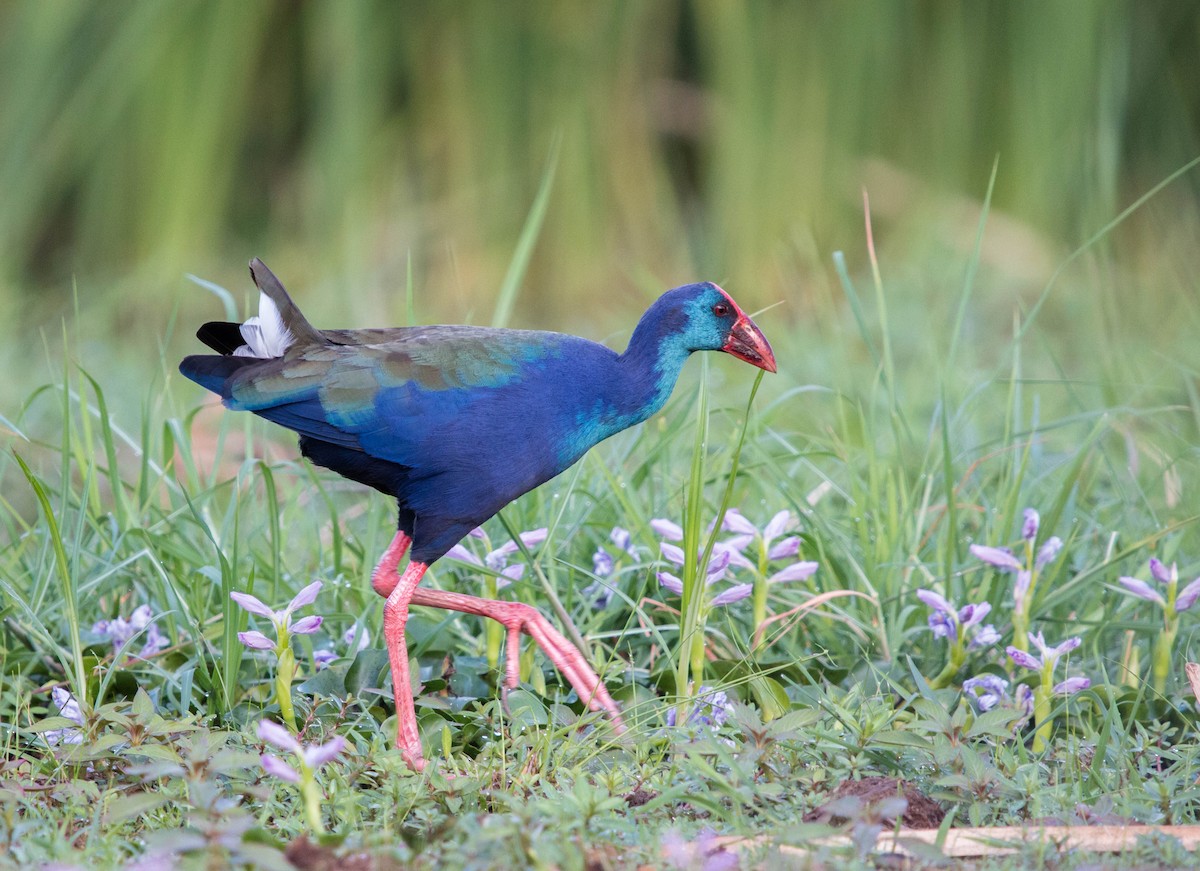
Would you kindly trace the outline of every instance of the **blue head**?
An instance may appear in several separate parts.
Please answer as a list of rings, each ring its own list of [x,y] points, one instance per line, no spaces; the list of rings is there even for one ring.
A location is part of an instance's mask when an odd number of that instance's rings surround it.
[[[705,282],[675,288],[663,294],[642,317],[631,340],[628,354],[652,353],[663,363],[679,365],[693,351],[706,350],[723,351],[770,372],[776,372],[776,363],[770,345],[760,330],[725,291],[713,283]]]

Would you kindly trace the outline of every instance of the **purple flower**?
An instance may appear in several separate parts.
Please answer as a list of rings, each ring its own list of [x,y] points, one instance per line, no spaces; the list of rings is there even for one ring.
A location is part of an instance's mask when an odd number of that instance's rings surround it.
[[[800,580],[804,580],[812,576],[819,569],[819,563],[812,561],[799,561],[775,573],[767,578],[767,583],[772,584],[783,583]]]
[[[627,553],[632,559],[637,560],[639,557],[639,551],[637,547],[632,544],[632,537],[629,531],[620,527],[614,527],[609,534],[610,542],[620,551]]]
[[[323,585],[321,581],[315,581],[299,591],[284,609],[277,611],[273,610],[256,597],[246,593],[234,592],[229,595],[239,606],[250,613],[270,620],[278,636],[282,639],[291,634],[312,634],[318,630],[324,620],[321,616],[309,615],[292,622],[292,613],[299,608],[312,604],[315,600]],[[261,632],[253,631],[238,632],[238,639],[248,648],[263,650],[275,649],[278,642],[273,641]]]
[[[514,541],[510,540],[496,549],[489,551],[482,560],[460,543],[451,548],[445,555],[451,558],[485,567],[502,576],[497,579],[497,589],[502,589],[523,576],[525,565],[520,563],[508,565],[509,558],[520,550],[520,546]],[[545,541],[548,535],[547,527],[519,533],[520,541],[530,550]],[[477,528],[468,535],[478,538],[487,538],[481,528]]]
[[[1054,687],[1054,693],[1059,694],[1070,695],[1090,687],[1090,680],[1086,677],[1072,677],[1061,682]]]
[[[753,592],[753,584],[735,584],[728,587],[716,595],[709,601],[709,605],[714,607],[728,605],[746,598]],[[663,571],[656,574],[657,579],[662,587],[676,595],[683,596],[683,584],[681,579],[671,573]],[[705,586],[710,585],[719,580],[720,575],[709,575]]]
[[[1151,587],[1148,583],[1139,579],[1127,576],[1121,576],[1119,581],[1127,590],[1131,594],[1145,600],[1154,602],[1161,606],[1165,607],[1166,602],[1162,595]]]
[[[1018,571],[1022,570],[1022,565],[1008,549],[979,545],[971,545],[969,549],[971,554],[982,561],[1002,571]]]
[[[673,574],[664,571],[656,573],[656,577],[662,587],[675,594],[675,595],[683,596],[683,587],[682,580]]]
[[[264,753],[260,758],[262,764],[267,773],[279,779],[295,783],[301,782],[304,772],[311,773],[340,754],[346,746],[346,740],[341,736],[336,736],[325,744],[304,746],[284,727],[267,720],[261,720],[257,726],[257,734],[260,739],[282,750],[295,754],[299,759],[301,771],[298,771],[278,757]]]
[[[710,606],[725,606],[742,600],[750,596],[753,590],[753,584],[737,584],[729,587],[719,593],[710,600]]]
[[[726,692],[702,685],[687,720],[688,725],[703,725],[715,729],[723,725],[734,710]],[[668,711],[666,717],[666,725],[673,728],[676,724],[676,707],[672,706]]]
[[[614,569],[614,561],[612,556],[602,547],[598,547],[593,556],[593,573],[599,577],[607,577],[611,575]]]
[[[367,648],[370,643],[370,635],[367,629],[356,623],[350,626],[342,635],[341,641],[347,648],[347,656],[352,658],[356,654]],[[326,667],[339,658],[339,654],[331,648],[325,648],[314,651],[313,656],[314,664],[318,670]]]
[[[1035,568],[1039,571],[1055,559],[1063,547],[1063,541],[1058,536],[1052,536],[1043,545],[1039,550],[1036,556],[1035,563]]]
[[[591,601],[594,608],[600,610],[606,608],[614,592],[611,585],[599,579],[610,578],[616,567],[616,559],[601,545],[593,554],[593,574],[598,578],[582,590],[585,599]],[[618,556],[625,554],[635,561],[640,558],[638,548],[633,546],[630,531],[620,527],[615,527],[610,531],[609,540],[619,552]]]
[[[705,569],[710,583],[723,578],[730,562],[731,554],[729,550],[715,548]],[[682,567],[685,563],[685,555],[682,549],[669,543],[664,542],[660,544],[661,554],[667,561]],[[697,557],[702,557],[702,551]]]
[[[144,631],[144,642],[138,657],[145,659],[168,646],[170,642],[159,630],[154,620],[150,606],[143,604],[134,610],[128,619],[120,617],[110,620],[95,622],[91,631],[106,637],[116,649],[120,649],[135,636]]]
[[[1118,580],[1130,594],[1148,601],[1152,601],[1165,608],[1167,604],[1166,599],[1147,582],[1128,576],[1122,576]],[[1177,564],[1173,563],[1169,568],[1156,558],[1151,558],[1149,565],[1152,578],[1172,590],[1178,583],[1178,573]],[[1175,600],[1175,612],[1179,613],[1190,609],[1200,597],[1200,576],[1177,593]]]
[[[1042,662],[1027,652],[1021,650],[1011,645],[1006,648],[1007,653],[1015,664],[1021,667],[1032,670],[1039,670],[1042,666]]]
[[[62,687],[54,687],[51,692],[52,701],[58,710],[58,715],[80,725],[84,724],[82,714],[77,701],[69,691]],[[48,744],[52,746],[67,744],[81,744],[83,739],[82,733],[79,729],[65,728],[45,731],[43,735]]]
[[[971,649],[980,649],[994,643],[1000,637],[991,625],[981,625],[984,618],[990,613],[991,607],[990,603],[968,604],[959,609],[937,592],[926,589],[918,589],[915,594],[930,609],[928,624],[935,637],[948,639],[957,644],[961,630],[963,639],[969,638]]]
[[[1024,711],[1026,717],[1031,716],[1033,713],[1035,703],[1033,690],[1026,684],[1019,684],[1014,692],[1014,701],[1019,708]]]
[[[1170,570],[1157,558],[1151,558],[1149,563],[1152,576],[1161,583],[1166,584],[1178,580],[1177,565],[1173,563]]]
[[[582,589],[581,594],[584,600],[590,602],[593,610],[602,610],[606,609],[614,594],[614,590],[610,583],[598,580],[590,583]]]
[[[1176,611],[1180,612],[1188,610],[1195,604],[1200,595],[1200,576],[1186,586],[1183,590],[1178,593],[1176,601]]]
[[[1036,539],[1040,523],[1040,517],[1038,512],[1032,508],[1026,508],[1024,511],[1024,518],[1022,530],[1022,536],[1027,542],[1032,542]]]
[[[738,854],[725,849],[717,840],[715,833],[710,829],[706,828],[693,838],[685,838],[679,831],[672,829],[665,834],[662,841],[663,856],[669,868],[687,869],[687,871],[736,871],[740,866]]]
[[[1021,570],[1017,572],[1017,578],[1014,584],[1013,592],[1014,602],[1019,609],[1024,606],[1025,599],[1032,581],[1032,573],[1027,570]]]
[[[724,578],[730,562],[731,551],[714,549],[705,570],[706,586],[709,586]],[[752,592],[753,586],[749,584],[734,584],[711,598],[709,604],[714,607],[728,605],[748,597]],[[661,586],[677,595],[683,595],[683,581],[672,573],[663,571],[656,575]],[[668,561],[679,566],[684,565],[685,555],[682,549],[664,541],[660,546],[663,557]]]
[[[722,529],[735,533],[734,537],[719,544],[731,552],[731,563],[754,571],[758,571],[758,565],[744,554],[745,549],[757,541],[768,563],[798,557],[800,550],[800,537],[793,534],[776,542],[775,540],[797,527],[797,523],[789,510],[778,511],[761,530],[734,507],[726,511],[721,525]],[[816,572],[819,566],[816,562],[797,562],[775,573],[765,580],[769,583],[782,583],[806,579]]]
[[[996,675],[989,673],[985,673],[963,682],[963,691],[980,712],[985,712],[991,709],[1005,698],[1008,685],[1008,681]]]
[[[370,634],[367,628],[361,626],[357,623],[350,626],[343,634],[342,639],[343,644],[349,646],[353,645],[355,653],[360,652],[368,647],[370,643]]]
[[[667,519],[659,518],[657,519],[652,519],[649,524],[651,528],[657,535],[670,541],[683,541],[684,534],[681,526]]]
[[[973,636],[969,645],[971,649],[984,649],[992,646],[1001,640],[1001,634],[990,624],[978,626]]]
[[[1058,645],[1052,647],[1046,644],[1042,632],[1036,634],[1028,632],[1028,637],[1033,646],[1039,651],[1040,657],[1011,646],[1007,648],[1008,655],[1016,665],[1028,669],[1042,672],[1044,681],[1048,681],[1059,659],[1065,654],[1079,647],[1082,639],[1077,636],[1068,638]],[[1059,693],[1070,694],[1090,686],[1090,681],[1086,678],[1078,677],[1065,680],[1054,687],[1054,692]]]

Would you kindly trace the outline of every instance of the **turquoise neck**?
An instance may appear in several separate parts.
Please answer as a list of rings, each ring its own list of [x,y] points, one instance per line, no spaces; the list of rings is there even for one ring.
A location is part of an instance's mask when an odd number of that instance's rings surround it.
[[[627,403],[621,403],[638,420],[644,420],[660,410],[671,394],[684,364],[692,352],[686,345],[683,335],[678,330],[656,318],[644,317],[635,330],[627,349],[620,357],[619,361],[625,383]]]

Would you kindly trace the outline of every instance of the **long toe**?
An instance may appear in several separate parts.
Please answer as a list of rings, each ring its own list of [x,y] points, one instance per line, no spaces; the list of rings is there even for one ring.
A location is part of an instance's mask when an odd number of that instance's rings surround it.
[[[531,635],[576,691],[578,695],[591,710],[608,712],[618,734],[624,732],[625,728],[620,710],[600,678],[588,663],[584,655],[552,626],[547,619],[532,607],[523,622],[522,629]]]

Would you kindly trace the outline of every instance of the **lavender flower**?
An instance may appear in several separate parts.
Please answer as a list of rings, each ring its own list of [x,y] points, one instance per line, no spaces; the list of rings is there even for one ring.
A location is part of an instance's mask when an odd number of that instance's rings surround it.
[[[705,569],[706,587],[724,578],[730,562],[730,553],[726,549],[713,553]],[[708,602],[710,607],[723,606],[739,601],[749,596],[753,590],[753,584],[734,584],[711,598]],[[678,595],[683,595],[683,581],[671,572],[658,572],[656,576],[661,586]],[[684,552],[679,548],[665,542],[660,545],[663,557],[677,566],[683,566],[685,559]]]
[[[1157,558],[1151,558],[1150,565],[1151,578],[1168,587],[1168,595],[1174,594],[1174,611],[1178,613],[1189,610],[1200,597],[1200,576],[1192,581],[1182,590],[1175,592],[1179,580],[1177,564],[1173,563],[1169,569]],[[1155,603],[1166,609],[1168,602],[1164,596],[1144,581],[1130,576],[1121,576],[1118,581],[1133,595]]]
[[[779,539],[799,526],[789,510],[778,511],[762,529],[758,528],[736,508],[727,509],[722,522],[722,529],[736,533],[735,537],[720,544],[731,552],[731,563],[763,575],[767,584],[783,583],[808,579],[819,569],[819,563],[808,561],[798,561],[768,576],[766,572],[768,563],[798,557],[800,549],[800,538],[796,534]],[[744,552],[757,542],[758,546],[757,562],[747,557]]]
[[[1063,546],[1062,540],[1056,536],[1051,536],[1038,551],[1035,561],[1035,568],[1040,571],[1042,569],[1056,558]]]
[[[1054,686],[1054,693],[1062,695],[1070,695],[1086,689],[1090,686],[1090,680],[1085,677],[1076,676],[1067,679]]]
[[[1013,592],[1014,608],[1013,612],[1014,644],[1023,650],[1029,627],[1030,609],[1039,575],[1045,567],[1055,560],[1062,549],[1063,541],[1055,535],[1046,540],[1040,549],[1034,549],[1040,529],[1040,516],[1034,508],[1025,508],[1021,532],[1024,555],[1023,560],[1006,548],[972,544],[970,551],[973,556],[1002,572],[1017,574]]]
[[[917,589],[916,596],[931,609],[928,618],[929,626],[935,637],[950,639],[959,643],[969,641],[969,649],[983,649],[999,640],[999,635],[991,624],[983,625],[982,621],[990,613],[991,607],[990,603],[968,604],[958,609],[938,593],[925,589]]]
[[[990,673],[985,673],[965,681],[962,688],[964,693],[981,713],[990,710],[1005,698],[1009,681]]]
[[[1031,716],[1034,711],[1034,694],[1032,689],[1026,684],[1019,684],[1014,692],[1014,700],[1016,704],[1024,713],[1026,717]]]
[[[278,748],[296,754],[301,771],[298,771],[278,757],[264,753],[260,758],[264,769],[273,776],[292,783],[300,783],[302,779],[301,772],[305,768],[315,771],[341,753],[347,744],[343,736],[336,736],[325,744],[304,746],[284,727],[267,720],[261,720],[257,726],[257,734],[260,739]]]
[[[1040,515],[1034,508],[1025,508],[1023,515],[1022,537],[1028,542],[1033,542],[1037,536],[1040,523]]]
[[[135,636],[143,632],[145,640],[137,658],[146,659],[170,645],[169,640],[161,633],[153,619],[153,615],[149,605],[143,604],[134,610],[128,619],[118,617],[112,620],[97,621],[92,628],[93,632],[105,636],[115,649],[121,649]]]
[[[290,634],[311,634],[317,631],[323,622],[323,617],[314,615],[306,616],[292,623],[292,614],[296,609],[313,603],[323,585],[321,581],[316,581],[300,590],[284,609],[277,611],[273,610],[256,597],[247,593],[233,592],[229,596],[247,612],[271,620],[277,635],[277,640],[273,641],[261,632],[255,631],[238,632],[238,638],[246,646],[252,649],[267,650],[276,649],[285,642]]]
[[[1020,571],[1023,567],[1022,563],[1006,548],[1001,548],[972,544],[969,549],[971,554],[982,561],[1002,571]]]
[[[662,842],[663,856],[669,868],[687,869],[687,871],[737,871],[740,865],[737,853],[727,850],[718,841],[715,833],[712,829],[706,828],[693,838],[685,838],[679,831],[672,829],[665,834]]]
[[[370,642],[370,635],[367,629],[356,623],[350,626],[342,635],[342,642],[347,648],[347,656],[351,656],[367,648]],[[318,670],[326,667],[339,658],[339,654],[331,648],[325,648],[314,651],[313,656],[314,664]]]
[[[81,726],[83,725],[83,717],[78,703],[72,694],[66,689],[62,687],[54,687],[51,692],[52,701],[58,710],[58,715],[67,719]],[[45,731],[43,735],[48,744],[52,746],[67,744],[75,745],[82,743],[83,737],[81,730],[72,728],[65,728]]]
[[[277,756],[263,753],[260,759],[264,769],[270,775],[286,782],[298,784],[303,798],[306,816],[310,828],[318,834],[325,834],[320,807],[321,796],[316,781],[316,771],[341,753],[347,747],[344,737],[336,736],[324,744],[304,746],[284,728],[268,720],[261,720],[257,726],[257,733],[260,739],[294,755],[296,764],[295,768]]]
[[[935,637],[946,639],[950,644],[946,663],[942,670],[928,682],[932,689],[945,688],[965,663],[967,651],[985,648],[999,641],[999,635],[991,624],[982,624],[983,619],[990,613],[991,605],[987,602],[965,605],[961,608],[957,608],[943,596],[932,590],[918,589],[915,594],[930,609],[928,624]]]
[[[271,620],[277,638],[273,641],[261,632],[254,630],[237,633],[239,640],[250,649],[274,651],[277,661],[275,684],[275,694],[282,715],[291,729],[297,729],[291,695],[291,685],[299,669],[291,645],[291,634],[311,634],[317,631],[324,620],[320,615],[305,616],[293,622],[292,615],[295,610],[314,603],[322,587],[322,582],[316,581],[300,590],[283,610],[275,611],[250,594],[234,592],[229,595],[237,604],[250,613]]]
[[[1118,579],[1127,593],[1157,605],[1163,612],[1163,628],[1155,642],[1152,670],[1154,689],[1161,694],[1166,691],[1166,681],[1170,671],[1172,651],[1178,628],[1180,614],[1192,608],[1200,597],[1200,576],[1179,590],[1179,575],[1177,566],[1174,562],[1169,568],[1157,558],[1149,560],[1150,577],[1165,588],[1162,592],[1140,579],[1124,575]]]
[[[700,691],[694,701],[694,705],[687,719],[687,725],[700,725],[715,729],[723,725],[734,709],[727,693],[707,686],[701,686]],[[673,728],[676,724],[676,709],[673,705],[668,711],[666,717],[666,725]]]
[[[510,540],[499,547],[487,552],[482,560],[462,544],[457,544],[447,552],[446,556],[479,566],[483,566],[502,575],[496,581],[496,590],[501,589],[522,578],[526,566],[522,563],[509,564],[509,558],[521,550],[516,542]],[[519,538],[527,549],[532,549],[544,542],[548,535],[548,529],[544,527],[519,533]],[[480,528],[471,531],[470,536],[483,539],[487,543],[486,533]]]
[[[592,602],[593,609],[600,610],[606,608],[614,592],[612,585],[601,580],[612,576],[616,568],[616,562],[626,555],[636,562],[640,557],[638,548],[633,545],[630,531],[620,527],[614,527],[610,533],[609,540],[618,552],[616,559],[602,546],[597,548],[593,555],[593,573],[599,580],[594,581],[584,588],[582,592],[584,599]]]
[[[1058,662],[1064,655],[1080,646],[1081,638],[1077,636],[1069,638],[1056,646],[1046,644],[1042,632],[1028,634],[1028,639],[1040,655],[1036,656],[1029,652],[1010,645],[1007,649],[1007,653],[1014,663],[1020,667],[1039,672],[1040,682],[1037,690],[1018,692],[1018,701],[1032,710],[1036,726],[1032,750],[1039,752],[1045,749],[1050,734],[1052,709],[1051,700],[1054,695],[1071,695],[1090,687],[1090,680],[1085,677],[1069,678],[1056,684],[1054,680],[1054,672]],[[1026,701],[1031,693],[1031,701]]]
[[[614,569],[614,561],[612,556],[602,547],[598,547],[593,556],[593,573],[599,577],[607,577],[611,575]]]
[[[667,519],[658,518],[660,519],[652,519],[649,524],[652,530],[658,535],[670,541],[682,541],[684,537],[684,533],[681,526]]]
[[[1066,653],[1078,648],[1082,644],[1079,636],[1071,637],[1054,647],[1047,645],[1042,632],[1035,634],[1029,633],[1029,640],[1040,653],[1041,657],[1036,657],[1027,652],[1011,646],[1007,650],[1010,657],[1019,666],[1033,670],[1040,670],[1048,667],[1052,670],[1059,659]]]

